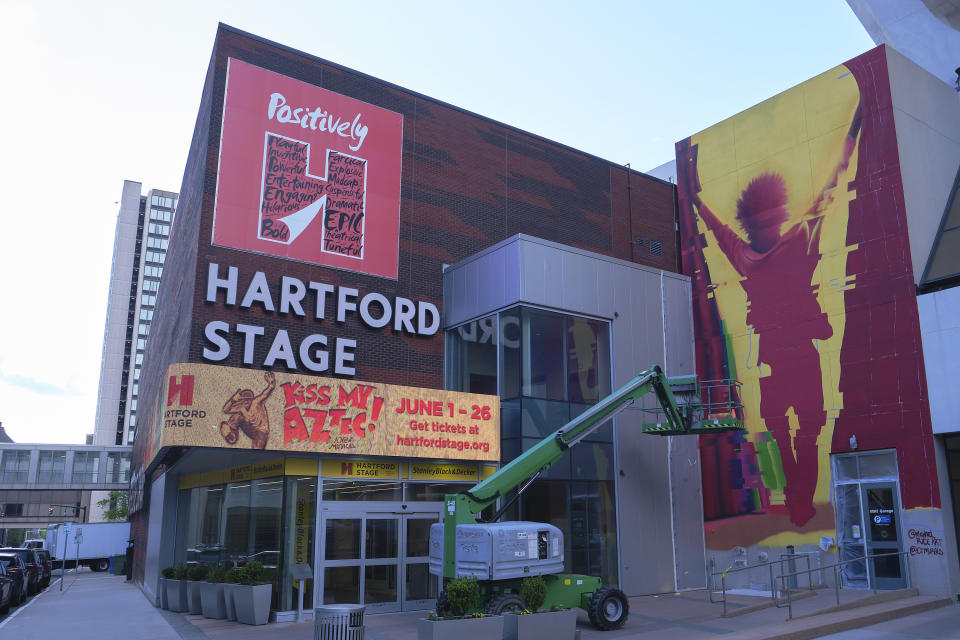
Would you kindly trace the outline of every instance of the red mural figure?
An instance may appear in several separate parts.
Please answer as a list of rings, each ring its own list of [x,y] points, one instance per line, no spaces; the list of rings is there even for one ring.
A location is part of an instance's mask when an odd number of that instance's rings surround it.
[[[276,386],[275,374],[268,371],[263,374],[267,385],[257,396],[251,389],[239,389],[227,400],[222,410],[231,417],[220,424],[220,432],[226,442],[231,445],[237,443],[241,429],[251,440],[251,449],[265,449],[269,439],[269,418],[265,403],[272,393]]]
[[[787,187],[782,176],[773,172],[762,173],[751,180],[736,202],[736,218],[747,236],[746,241],[719,219],[701,199],[696,145],[681,147],[683,154],[678,160],[686,165],[678,174],[696,213],[715,237],[717,244],[742,279],[741,283],[748,300],[746,323],[759,338],[758,362],[769,367],[770,374],[760,378],[760,411],[766,427],[777,443],[786,482],[784,489],[785,502],[792,522],[801,527],[816,513],[813,500],[818,478],[818,437],[826,421],[819,354],[816,341],[829,339],[834,333],[826,314],[821,311],[812,277],[821,257],[819,247],[823,213],[832,202],[839,175],[847,169],[861,126],[861,111],[858,106],[847,134],[841,156],[827,183],[800,220],[785,230],[781,229],[789,220]],[[791,437],[788,412],[793,407],[799,427]]]

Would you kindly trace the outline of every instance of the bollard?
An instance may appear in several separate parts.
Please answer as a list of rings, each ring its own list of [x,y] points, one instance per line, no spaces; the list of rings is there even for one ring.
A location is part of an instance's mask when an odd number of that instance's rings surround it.
[[[796,574],[797,568],[796,569],[795,551],[795,547],[789,544],[786,548],[788,556],[788,573],[792,574]],[[797,588],[797,575],[791,575],[787,587],[792,590]]]

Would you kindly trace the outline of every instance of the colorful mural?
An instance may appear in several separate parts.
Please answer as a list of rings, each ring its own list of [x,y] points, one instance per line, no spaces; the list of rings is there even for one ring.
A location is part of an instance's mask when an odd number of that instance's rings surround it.
[[[919,331],[885,53],[881,46],[677,144],[678,186],[684,271],[693,278],[698,372],[702,379],[734,377],[742,381],[746,432],[701,437],[707,546],[718,550],[744,544],[797,544],[833,534],[830,454],[850,450],[850,437],[856,435],[860,450],[897,448],[904,508],[939,506]],[[751,516],[747,541],[740,517]]]

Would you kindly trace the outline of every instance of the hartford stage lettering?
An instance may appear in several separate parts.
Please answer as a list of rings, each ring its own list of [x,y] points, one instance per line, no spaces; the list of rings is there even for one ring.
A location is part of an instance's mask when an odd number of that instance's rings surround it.
[[[396,332],[422,336],[433,336],[439,330],[440,316],[436,305],[399,296],[391,298],[376,292],[361,294],[358,289],[284,276],[271,283],[263,271],[257,271],[241,284],[239,269],[232,265],[222,271],[218,263],[209,263],[205,302],[243,309],[259,308],[267,312],[312,319],[316,323],[329,322],[344,324],[357,315],[365,326],[375,329],[391,328]],[[228,358],[238,342],[241,348],[243,364],[270,367],[280,366],[292,371],[303,369],[319,373],[330,371],[338,375],[353,376],[357,339],[339,337],[330,339],[323,333],[313,333],[299,340],[291,336],[286,329],[276,329],[250,323],[230,323],[214,319],[205,325],[202,356],[207,361],[220,362]],[[257,359],[258,349],[266,354]]]
[[[321,251],[359,259],[363,259],[366,182],[366,160],[330,150],[326,151],[324,171],[325,177],[310,174],[311,162],[311,147],[309,143],[267,132],[265,141],[264,166],[259,228],[259,238],[289,245],[309,227],[317,216],[322,214],[323,228]]]

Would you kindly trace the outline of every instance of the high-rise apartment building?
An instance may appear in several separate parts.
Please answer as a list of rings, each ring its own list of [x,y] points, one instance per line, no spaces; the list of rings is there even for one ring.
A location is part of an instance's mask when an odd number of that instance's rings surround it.
[[[95,432],[93,443],[105,445],[126,445],[132,443],[136,427],[140,371],[153,316],[157,293],[166,255],[171,225],[174,217],[178,195],[173,192],[151,189],[143,196],[140,182],[124,181],[117,222],[105,327]]]

